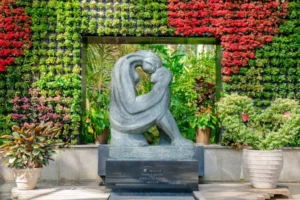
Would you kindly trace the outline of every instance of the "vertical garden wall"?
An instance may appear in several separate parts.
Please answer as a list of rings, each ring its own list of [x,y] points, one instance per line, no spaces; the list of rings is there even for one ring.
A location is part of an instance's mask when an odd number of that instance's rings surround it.
[[[0,15],[0,133],[9,132],[12,123],[51,121],[58,126],[64,126],[63,131],[57,139],[67,141],[73,144],[79,143],[78,136],[80,132],[81,114],[81,40],[81,36],[144,36],[215,37],[220,40],[223,51],[222,61],[223,87],[226,92],[234,91],[256,98],[256,104],[260,106],[268,105],[271,99],[278,97],[300,98],[299,91],[300,83],[298,78],[300,73],[299,56],[299,24],[300,4],[298,0],[287,2],[269,1],[227,1],[211,0],[207,1],[197,0],[186,1],[172,0],[160,0],[156,1],[144,0],[127,0],[113,1],[87,0],[1,0]]]
[[[232,76],[232,82],[226,86],[227,91],[236,91],[243,95],[246,95],[255,99],[256,106],[267,106],[270,104],[270,100],[277,98],[285,98],[300,99],[300,81],[299,77],[300,73],[300,39],[299,35],[300,27],[300,1],[289,1],[289,13],[284,22],[279,28],[279,33],[272,39],[272,43],[267,44],[262,48],[257,49],[255,53],[255,59],[250,59],[246,67],[242,68],[238,74]]]

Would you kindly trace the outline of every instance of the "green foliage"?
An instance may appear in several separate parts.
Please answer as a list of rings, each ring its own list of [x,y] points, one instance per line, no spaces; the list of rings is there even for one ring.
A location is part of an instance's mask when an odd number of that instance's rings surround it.
[[[93,139],[95,139],[98,135],[102,134],[103,130],[108,127],[110,126],[109,119],[109,111],[108,113],[109,107],[109,95],[108,91],[104,91],[100,93],[95,92],[94,95],[97,95],[97,99],[96,102],[92,101],[90,102],[91,104],[85,115],[82,120],[82,133],[83,143],[93,142],[93,140],[91,142],[90,138],[90,135],[93,135]]]
[[[1,136],[2,139],[5,139],[3,144],[0,148],[4,148],[4,152],[1,153],[4,159],[4,163],[10,168],[20,169],[33,168],[37,168],[48,165],[51,158],[55,153],[53,149],[55,144],[54,137],[59,133],[61,129],[57,127],[53,127],[50,122],[45,124],[43,123],[37,125],[25,123],[22,127],[14,126],[12,128],[12,134]]]
[[[264,150],[271,150],[281,148],[288,145],[291,146],[299,145],[300,126],[299,128],[300,119],[299,104],[295,100],[287,99],[277,99],[272,102],[270,106],[265,109],[254,107],[254,102],[251,98],[234,94],[228,95],[223,98],[217,103],[221,121],[224,131],[222,140],[222,144],[232,146],[236,148],[241,148],[249,146],[255,149]]]
[[[1,115],[0,113],[0,129],[1,127],[0,132],[1,130],[0,135],[0,136],[9,134],[12,131],[10,130],[13,125],[15,125],[17,124],[13,122],[10,114],[6,115]],[[4,144],[3,143],[3,139],[0,139],[0,145]]]
[[[173,35],[174,29],[168,27],[168,18],[167,1],[161,0],[153,2],[149,1],[139,1],[131,0],[124,2],[102,2],[94,1],[90,2],[85,0],[82,0],[81,5],[82,10],[81,27],[81,33],[90,34],[101,36],[105,35],[122,36],[154,36]]]
[[[101,134],[104,129],[109,126],[109,96],[110,92],[109,87],[110,79],[113,67],[116,61],[121,57],[127,54],[138,50],[140,46],[136,45],[118,45],[96,44],[89,44],[87,52],[87,88],[86,92],[87,96],[86,102],[87,104],[86,109],[86,113],[82,120],[82,137],[83,143],[88,143],[92,142],[97,135]],[[142,90],[140,86],[139,92]]]
[[[151,49],[160,55],[163,61],[164,66],[170,69],[173,75],[173,79],[171,85],[171,110],[183,135],[191,140],[195,140],[195,129],[192,125],[197,118],[195,114],[197,109],[195,102],[199,95],[194,87],[196,77],[201,76],[208,80],[215,81],[215,64],[213,55],[209,56],[197,55],[195,52],[197,45],[191,45],[183,47],[178,45],[173,45],[174,50],[168,49],[166,45],[119,45],[89,44],[87,55],[88,59],[87,68],[87,111],[86,116],[82,119],[84,134],[82,140],[92,142],[90,135],[100,134],[104,127],[109,125],[108,120],[105,116],[108,116],[108,101],[99,101],[99,99],[108,99],[109,93],[109,84],[111,72],[115,62],[121,57],[128,54],[136,51],[140,49]],[[140,82],[136,85],[138,95],[144,94],[150,91],[152,87],[149,74],[144,73],[141,68],[136,69],[140,77]],[[159,135],[157,129],[152,129],[144,135],[151,144],[155,144],[158,140]],[[99,121],[93,126],[93,121]],[[94,120],[90,118],[94,115]],[[95,114],[100,112],[100,115]],[[86,123],[87,119],[89,123]],[[211,119],[214,120],[213,116]],[[99,128],[97,127],[99,123]],[[94,130],[99,129],[98,131]]]
[[[213,62],[213,56],[209,56],[197,55],[194,50],[195,50],[191,44],[191,49],[182,49],[177,47],[172,50],[168,49],[166,45],[147,45],[142,47],[146,49],[151,49],[158,53],[162,59],[165,67],[169,68],[173,75],[173,79],[170,87],[171,93],[171,105],[170,109],[183,136],[195,142],[195,136],[196,132],[194,128],[198,125],[205,126],[210,126],[215,128],[219,125],[214,111],[211,113],[207,113],[200,117],[198,112],[196,101],[201,94],[197,93],[195,86],[195,81],[196,77],[204,77],[206,80],[215,81],[215,75],[212,71],[215,67],[215,62]]]
[[[215,109],[210,108],[206,110],[201,112],[197,112],[194,117],[194,120],[190,122],[191,127],[195,127],[194,128],[198,127],[203,130],[207,128],[209,128],[213,130],[218,129],[219,125],[219,120],[217,116],[216,111]]]
[[[50,99],[60,95],[67,99],[72,99],[72,102],[63,106],[70,116],[71,119],[64,123],[62,133],[58,141],[64,140],[74,144],[78,143],[79,128],[81,121],[81,87],[80,66],[81,60],[80,56],[81,40],[80,30],[82,17],[80,2],[68,0],[67,1],[55,0],[33,0],[32,2],[24,1],[19,1],[18,4],[24,7],[27,14],[31,16],[32,22],[31,31],[32,29],[32,46],[30,50],[25,52],[24,63],[17,63],[22,70],[20,74],[25,81],[20,84],[15,83],[13,86],[22,92],[10,92],[11,97],[19,96],[21,99],[25,93],[28,98],[28,88],[38,88],[41,96],[46,99]],[[11,72],[13,78],[8,77],[12,82],[17,78],[18,68]],[[61,108],[61,102],[54,102],[50,104],[55,108]],[[28,70],[24,75],[24,64]]]
[[[194,118],[194,120],[190,123],[192,127],[196,128],[197,127],[198,127],[203,130],[207,128],[209,128],[214,131],[218,130],[219,126],[219,121],[217,115],[215,107],[214,109],[215,99],[215,84],[214,84],[210,82],[206,82],[204,78],[203,78],[197,77],[199,78],[195,78],[195,84],[194,89],[198,95],[195,101],[196,105],[196,112]]]

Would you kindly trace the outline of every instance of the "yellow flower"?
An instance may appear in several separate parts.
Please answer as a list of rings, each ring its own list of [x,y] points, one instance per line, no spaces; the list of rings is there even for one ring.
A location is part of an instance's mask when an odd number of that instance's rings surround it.
[[[91,127],[88,131],[90,133],[94,133],[94,131]]]

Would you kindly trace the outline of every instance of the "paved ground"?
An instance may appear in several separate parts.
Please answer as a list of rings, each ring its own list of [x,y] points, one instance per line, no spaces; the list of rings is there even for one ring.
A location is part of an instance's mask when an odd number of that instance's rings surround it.
[[[288,184],[289,186],[290,191],[291,195],[291,198],[294,199],[300,200],[300,183],[295,183],[293,184]]]
[[[0,182],[0,199],[3,200],[9,200],[10,198],[11,191],[12,187],[16,186],[14,185],[16,184],[9,183],[5,183],[5,184]]]
[[[59,186],[84,186],[97,187],[99,183],[95,182],[51,182],[39,182],[38,186],[43,187],[50,187],[48,188]],[[5,183],[0,181],[0,200],[10,200],[11,194],[11,190],[14,186],[15,188],[15,183]],[[289,186],[291,197],[290,195],[290,199],[293,199],[300,200],[300,183],[288,183],[290,184],[284,183]]]
[[[91,186],[93,187],[98,186],[98,183],[89,181],[90,182],[52,182],[40,181],[38,184],[38,186],[43,187],[45,186],[51,188],[51,187],[62,186]],[[11,200],[11,191],[13,187],[16,187],[15,183],[4,183],[4,182],[0,180],[0,200]]]

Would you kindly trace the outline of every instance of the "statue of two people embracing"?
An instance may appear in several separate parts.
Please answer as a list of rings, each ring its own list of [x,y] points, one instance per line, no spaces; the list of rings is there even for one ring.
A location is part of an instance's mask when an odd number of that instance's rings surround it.
[[[143,134],[145,131],[149,130],[152,126],[156,126],[160,135],[160,145],[167,144],[179,146],[193,145],[192,142],[182,137],[178,128],[176,122],[169,109],[170,103],[170,94],[169,85],[172,79],[172,74],[168,69],[162,66],[162,62],[159,56],[151,51],[137,51],[139,52],[132,53],[120,58],[116,63],[113,70],[110,91],[110,112],[111,134],[111,146],[147,146],[148,143]],[[145,73],[151,74],[151,81],[153,85],[152,89],[149,93],[138,96],[137,97],[136,86],[140,79],[136,69],[140,65]]]

